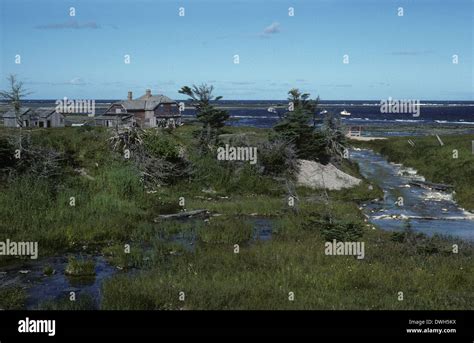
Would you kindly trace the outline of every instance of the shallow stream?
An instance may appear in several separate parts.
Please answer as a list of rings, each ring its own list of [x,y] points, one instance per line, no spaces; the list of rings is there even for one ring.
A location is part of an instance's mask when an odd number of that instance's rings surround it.
[[[467,241],[474,242],[474,214],[468,212],[458,206],[453,199],[452,192],[427,189],[411,185],[410,182],[426,181],[423,176],[419,175],[416,170],[389,162],[382,156],[370,150],[362,149],[350,151],[350,158],[358,163],[362,175],[373,183],[381,187],[384,193],[383,199],[363,204],[363,210],[371,222],[385,230],[398,231],[405,229],[408,220],[413,230],[421,232],[431,236],[435,234],[457,238]],[[403,207],[398,204],[399,198],[403,198]]]

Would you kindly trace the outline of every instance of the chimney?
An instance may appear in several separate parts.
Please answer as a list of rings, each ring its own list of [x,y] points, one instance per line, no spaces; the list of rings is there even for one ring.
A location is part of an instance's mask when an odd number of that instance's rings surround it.
[[[128,95],[127,98],[128,100],[132,100],[133,96],[132,98],[132,91],[128,91]]]
[[[146,97],[151,97],[151,89],[146,89]]]

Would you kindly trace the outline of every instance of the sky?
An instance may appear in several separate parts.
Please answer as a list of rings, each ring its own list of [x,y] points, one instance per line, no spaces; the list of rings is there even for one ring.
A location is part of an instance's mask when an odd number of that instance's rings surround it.
[[[79,99],[124,99],[130,89],[136,97],[142,95],[147,88],[176,99],[185,98],[177,91],[184,85],[207,83],[214,86],[216,95],[221,95],[227,100],[250,99],[285,99],[290,88],[297,88],[325,100],[374,100],[387,99],[474,100],[473,43],[473,1],[469,0],[322,0],[247,0],[235,1],[218,0],[162,1],[134,0],[0,0],[0,89],[7,88],[6,77],[14,73],[31,93],[30,99],[59,99],[65,97]],[[453,55],[457,56],[458,64],[453,63]],[[71,6],[75,11],[75,16],[71,16]],[[125,63],[127,54],[131,63]]]

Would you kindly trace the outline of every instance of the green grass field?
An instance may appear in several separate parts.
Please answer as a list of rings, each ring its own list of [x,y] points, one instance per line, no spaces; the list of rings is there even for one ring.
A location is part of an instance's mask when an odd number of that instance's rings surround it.
[[[110,133],[102,129],[82,129],[72,128],[31,131],[31,139],[35,144],[61,152],[66,160],[60,176],[52,178],[38,178],[26,173],[3,179],[0,184],[0,239],[39,241],[39,257],[78,251],[103,254],[115,266],[125,269],[136,268],[133,274],[122,273],[107,280],[103,285],[101,309],[471,309],[474,305],[473,247],[462,243],[458,255],[451,252],[453,242],[437,238],[416,237],[408,241],[368,225],[358,208],[360,203],[380,196],[380,189],[368,189],[368,181],[351,190],[329,192],[329,203],[320,191],[296,187],[299,199],[294,209],[288,206],[286,185],[281,181],[258,173],[255,167],[245,166],[236,170],[209,156],[200,156],[193,133],[197,127],[188,125],[171,132],[161,132],[165,139],[183,147],[193,169],[192,175],[155,189],[145,188],[136,167],[118,153],[112,152],[107,142]],[[402,139],[373,143],[375,148],[419,169],[421,173],[435,181],[455,184],[460,203],[469,208],[470,187],[459,187],[472,181],[472,156],[467,156],[472,137],[443,137],[446,146],[438,150],[436,138],[415,138],[416,148],[411,152]],[[342,235],[340,230],[365,243],[365,259],[359,260],[350,256],[326,256],[323,250],[326,240]],[[179,197],[184,197],[186,210],[206,209],[221,216],[189,221],[167,220],[155,221],[158,215],[179,212]],[[253,240],[251,221],[256,216],[270,219],[273,226],[272,239],[266,242]],[[0,291],[0,308],[23,308],[26,293],[11,287]],[[44,309],[80,309],[90,307],[92,302],[88,300],[73,306],[66,301],[47,302]],[[226,128],[228,133],[254,132],[255,140],[266,140],[268,130],[249,128]],[[191,235],[195,240],[191,250],[171,238],[177,235]],[[448,160],[450,151],[459,146],[459,160]],[[346,164],[343,168],[359,177],[357,166]],[[337,227],[325,224],[328,214],[341,225]],[[1,256],[0,265],[8,265],[18,260]],[[131,245],[131,253],[125,256],[122,249],[125,243]],[[11,130],[1,129],[0,138],[13,134]],[[74,171],[81,168],[87,172],[88,178]],[[71,261],[71,269],[82,269]],[[70,205],[71,196],[75,198],[75,206]]]

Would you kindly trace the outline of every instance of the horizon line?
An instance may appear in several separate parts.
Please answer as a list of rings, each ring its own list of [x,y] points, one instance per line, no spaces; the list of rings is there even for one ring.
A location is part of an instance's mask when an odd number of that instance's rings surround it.
[[[470,102],[474,102],[474,99],[415,99],[403,97],[404,98],[391,98],[397,100],[417,100],[421,102],[424,101],[451,101]],[[288,99],[251,99],[248,98],[244,99],[221,99],[216,102],[223,101],[288,101]],[[385,100],[386,98],[378,99],[320,99],[319,102],[332,101],[378,101]],[[64,98],[64,96],[60,98],[30,98],[22,99],[22,101],[44,101],[48,100],[53,101]],[[90,98],[83,98],[90,100],[101,100],[122,101],[127,99],[119,98],[98,98],[94,99]],[[172,99],[178,101],[191,101],[188,99]],[[77,97],[73,98],[65,97],[72,100],[81,98]],[[0,104],[1,103],[9,102],[6,100],[0,100]],[[314,101],[316,99],[309,99]],[[215,102],[214,100],[211,102]]]

